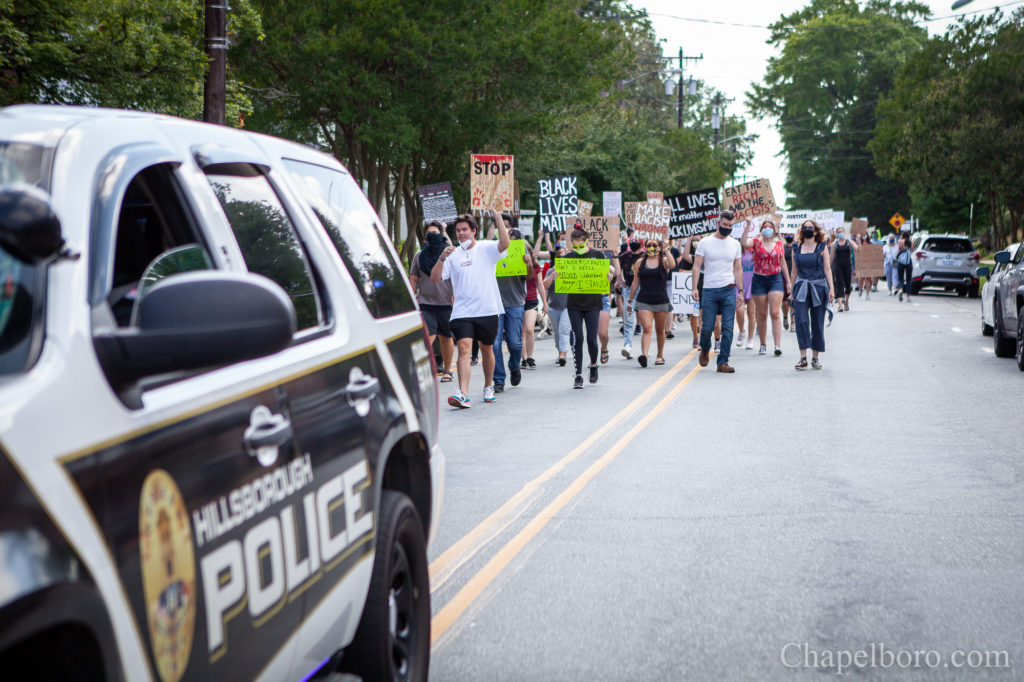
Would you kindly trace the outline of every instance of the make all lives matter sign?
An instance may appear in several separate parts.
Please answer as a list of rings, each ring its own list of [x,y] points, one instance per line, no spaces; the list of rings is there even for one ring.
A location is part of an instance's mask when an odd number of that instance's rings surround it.
[[[721,211],[717,188],[709,188],[691,192],[677,194],[666,197],[665,201],[671,209],[669,237],[673,239],[714,232],[717,228],[717,220]]]
[[[539,205],[540,225],[542,233],[561,232],[565,227],[565,218],[579,215],[577,184],[577,176],[562,176],[539,179]]]

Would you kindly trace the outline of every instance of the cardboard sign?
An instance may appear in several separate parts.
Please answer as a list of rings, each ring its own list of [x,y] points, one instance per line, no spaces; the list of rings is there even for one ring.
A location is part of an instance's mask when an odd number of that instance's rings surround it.
[[[730,210],[734,212],[736,220],[743,220],[763,215],[774,213],[777,209],[769,181],[766,177],[741,184],[724,188],[722,206],[723,210]]]
[[[877,244],[863,243],[855,253],[855,277],[859,278],[864,277],[876,277],[881,278],[885,276],[884,263],[883,245]]]
[[[784,235],[787,234],[796,234],[799,230],[801,224],[807,220],[813,220],[820,226],[827,230],[827,225],[833,221],[834,217],[834,213],[831,209],[819,211],[813,211],[805,209],[799,209],[801,210],[789,211],[782,214],[780,233]]]
[[[523,276],[527,275],[527,265],[524,260],[526,252],[525,240],[521,239],[515,239],[510,241],[506,257],[498,261],[496,265],[496,277]]]
[[[868,232],[868,220],[865,218],[854,218],[851,224],[850,233],[854,236],[862,235],[866,236]]]
[[[671,298],[674,314],[694,314],[695,312],[693,297],[693,273],[690,271],[673,272],[672,281]]]
[[[565,217],[578,215],[577,177],[573,176],[541,178],[539,182],[539,210],[541,231],[545,233],[562,231],[565,224]]]
[[[647,191],[647,203],[659,204],[663,203],[664,199],[664,192],[655,192]]]
[[[603,215],[609,217],[622,215],[622,196],[621,192],[603,192],[602,199]]]
[[[635,222],[637,207],[640,202],[625,202],[623,216],[625,225],[627,229],[635,229]]]
[[[514,210],[515,204],[514,169],[514,157],[510,155],[471,154],[470,164],[471,206],[474,211],[489,211],[497,207],[501,210],[510,212]]]
[[[608,278],[610,270],[610,260],[606,259],[584,258],[556,258],[555,263],[555,269],[558,273],[555,283],[555,293],[584,294],[610,294],[610,282]]]
[[[528,236],[532,238],[535,234],[534,229],[534,225],[537,211],[531,210],[525,210],[520,213],[518,221],[518,228],[524,236]]]
[[[620,246],[620,219],[616,216],[580,216],[576,218],[582,222],[583,229],[589,233],[587,243],[591,248],[602,251],[610,251],[617,252]],[[571,221],[567,220],[567,224],[571,224]]]
[[[747,227],[752,226],[750,233],[751,238],[759,235],[759,229],[757,225],[757,221],[749,220],[743,220],[738,222],[734,222],[731,236],[737,239],[742,239],[746,233]]]
[[[454,201],[450,182],[444,182],[416,188],[423,208],[424,221],[437,220],[446,223],[453,221],[459,215]]]
[[[669,237],[669,227],[672,211],[668,205],[645,202],[637,202],[632,226],[634,230],[633,238],[637,239],[667,241]]]
[[[684,238],[694,235],[711,233],[717,230],[717,222],[720,212],[720,207],[718,193],[716,188],[709,188],[700,190],[668,196],[665,200],[671,212],[670,238]]]
[[[578,216],[591,216],[594,205],[592,202],[588,202],[583,200],[577,200],[578,208]]]

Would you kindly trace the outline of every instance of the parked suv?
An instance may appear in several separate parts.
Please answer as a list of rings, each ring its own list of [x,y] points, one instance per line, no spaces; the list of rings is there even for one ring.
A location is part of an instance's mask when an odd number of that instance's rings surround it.
[[[979,261],[979,255],[968,237],[960,235],[943,235],[921,234],[915,236],[912,241],[914,256],[911,283],[911,294],[915,295],[924,287],[939,287],[947,291],[956,291],[962,296],[978,297],[979,291],[976,269]]]
[[[991,270],[986,266],[979,268],[977,274],[978,278],[984,275],[987,279],[981,290],[982,316],[982,334],[986,336],[992,336],[994,331],[994,301],[998,283],[1008,268],[1010,264],[997,262]],[[1014,255],[1021,243],[1013,243],[1008,248],[1008,256]]]
[[[445,459],[437,443],[437,389],[419,313],[393,248],[354,179],[333,159],[303,146],[251,133],[155,115],[82,108],[20,106],[0,110],[0,667],[6,679],[157,680],[293,680],[340,669],[371,679],[427,679],[430,614],[426,545],[439,519]]]
[[[995,254],[996,263],[1005,269],[995,288],[993,305],[994,349],[996,355],[1000,357],[1015,357],[1019,368],[1024,372],[1024,243],[1014,251],[1004,250]]]

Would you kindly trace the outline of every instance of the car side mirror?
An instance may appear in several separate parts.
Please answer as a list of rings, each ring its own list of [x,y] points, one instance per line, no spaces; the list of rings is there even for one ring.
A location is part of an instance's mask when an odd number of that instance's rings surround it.
[[[986,277],[986,278],[990,276],[990,270],[988,266],[979,266],[976,271],[976,277],[979,278]]]
[[[998,263],[1006,264],[1010,262],[1011,255],[1009,250],[1004,250],[997,252],[994,256],[994,260]]]
[[[288,346],[296,329],[295,311],[288,296],[276,283],[261,275],[218,271],[199,271],[173,275],[156,283],[139,303],[136,326],[96,335],[94,341],[100,361],[111,382],[119,388],[147,376],[226,365],[272,354]]]
[[[59,255],[64,244],[60,222],[50,203],[48,195],[37,187],[24,183],[15,183],[0,189],[0,247],[20,261],[29,265],[44,264],[55,259]]]

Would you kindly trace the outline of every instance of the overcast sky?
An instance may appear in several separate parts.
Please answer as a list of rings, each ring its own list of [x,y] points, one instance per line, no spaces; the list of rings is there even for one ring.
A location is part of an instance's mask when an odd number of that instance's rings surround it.
[[[806,5],[805,0],[724,0],[714,3],[685,0],[648,0],[635,2],[634,8],[647,10],[659,39],[663,40],[663,55],[676,57],[681,46],[686,56],[704,55],[702,60],[685,62],[686,73],[703,80],[735,101],[728,104],[727,115],[738,114],[747,117],[747,131],[761,136],[753,146],[755,155],[751,166],[737,174],[737,181],[744,179],[740,175],[769,178],[778,204],[785,205],[784,187],[786,172],[781,157],[776,156],[781,150],[781,142],[770,120],[758,121],[747,112],[745,94],[753,81],[761,82],[766,70],[767,62],[773,51],[766,43],[769,33],[765,26]],[[956,13],[973,12],[1022,3],[1009,0],[976,0]],[[952,16],[951,6],[954,0],[923,0],[932,9],[932,18]],[[953,18],[925,23],[931,34],[943,34]],[[826,207],[787,207],[813,209]]]

